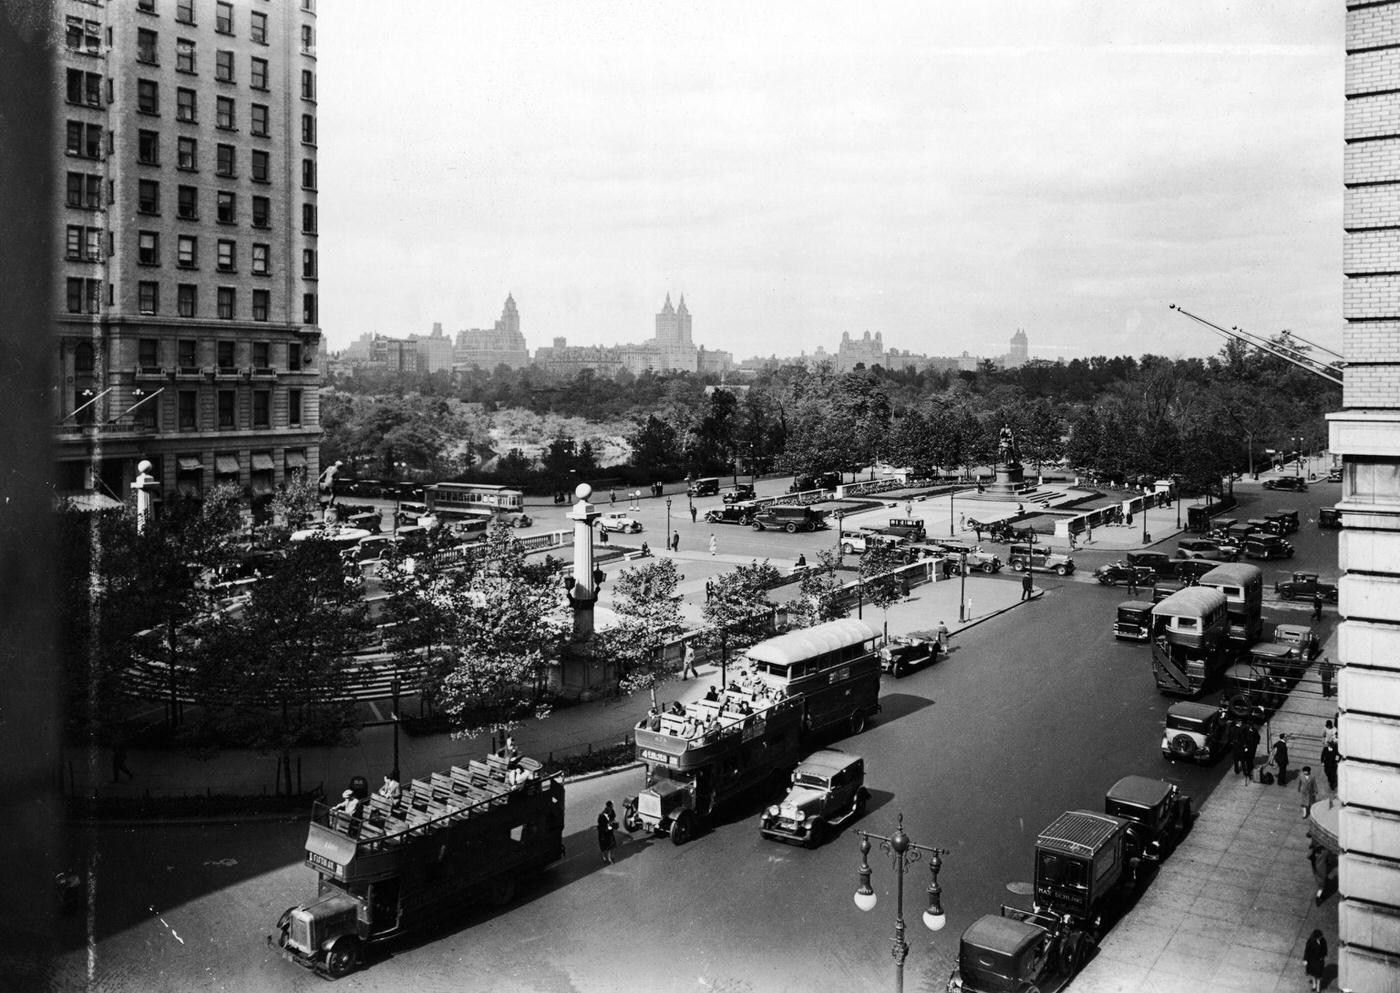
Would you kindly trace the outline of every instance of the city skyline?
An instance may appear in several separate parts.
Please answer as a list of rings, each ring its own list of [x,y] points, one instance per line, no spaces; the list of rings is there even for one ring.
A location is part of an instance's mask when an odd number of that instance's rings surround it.
[[[321,151],[342,165],[321,179],[331,225],[322,270],[325,335],[336,349],[367,331],[478,323],[508,291],[529,302],[531,338],[608,345],[651,320],[658,285],[704,303],[707,345],[745,355],[756,338],[781,355],[869,328],[918,353],[998,352],[1017,326],[1032,330],[1035,356],[1215,352],[1221,340],[1166,309],[1173,301],[1220,323],[1270,333],[1288,326],[1324,344],[1338,345],[1341,142],[1316,142],[1317,133],[1339,132],[1333,99],[1341,82],[1341,10],[1322,5],[1223,11],[1204,4],[1125,12],[1074,3],[1053,8],[1007,3],[952,10],[893,4],[856,15],[780,5],[646,9],[604,3],[568,10],[531,4],[475,11],[450,60],[421,59],[421,24],[452,22],[453,6],[422,3],[409,18],[346,0],[322,17]]]

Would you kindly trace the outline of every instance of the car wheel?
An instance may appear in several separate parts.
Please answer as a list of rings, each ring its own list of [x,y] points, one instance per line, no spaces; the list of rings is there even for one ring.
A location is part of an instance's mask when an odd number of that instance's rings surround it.
[[[1058,576],[1062,577],[1067,574],[1067,568],[1063,565],[1055,567],[1054,571]]]
[[[790,534],[796,533],[797,529],[797,524],[790,522],[785,526],[785,531]]]
[[[764,530],[763,526],[760,522],[754,521],[751,526],[753,531],[760,531]]]
[[[981,568],[984,573],[989,575],[995,573],[996,569],[995,565],[989,562],[984,564]]]
[[[858,789],[854,804],[854,814],[856,818],[863,817],[867,808],[869,797],[868,791],[863,787]]]
[[[1193,738],[1186,734],[1178,734],[1172,740],[1171,747],[1174,754],[1187,758],[1194,756],[1197,750],[1197,744]]]
[[[624,809],[623,824],[624,828],[629,832],[635,832],[641,829],[643,823],[636,808],[628,804]]]
[[[753,521],[751,517],[746,516],[740,519],[740,524],[743,526],[748,526],[752,525]]]
[[[852,735],[858,735],[865,729],[867,721],[866,714],[862,711],[854,710],[848,720],[848,724],[849,730]]]
[[[336,941],[326,955],[326,972],[334,978],[340,978],[355,970],[359,962],[360,950],[358,939],[346,935]]]
[[[841,546],[842,553],[846,555],[852,555],[854,550],[853,547],[850,543],[843,543]]]
[[[895,663],[892,668],[892,673],[896,679],[901,678],[905,675],[906,671],[905,663],[902,660]]]
[[[681,812],[674,820],[671,825],[670,836],[672,843],[677,846],[681,845],[694,838],[695,828],[695,814],[691,811],[687,810]]]
[[[818,819],[813,824],[804,842],[805,847],[810,848],[815,848],[820,846],[826,835],[828,827],[825,821]]]

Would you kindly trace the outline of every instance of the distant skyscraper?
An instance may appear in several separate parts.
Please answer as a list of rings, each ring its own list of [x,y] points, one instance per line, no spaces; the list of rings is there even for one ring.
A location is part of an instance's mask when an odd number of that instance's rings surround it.
[[[1028,361],[1028,340],[1024,329],[1018,329],[1010,340],[1010,348],[1004,362],[1005,368],[1015,368],[1025,365]]]
[[[493,329],[471,329],[458,332],[452,360],[454,365],[459,367],[474,366],[489,371],[503,364],[513,369],[523,368],[531,363],[525,339],[520,329],[520,317],[513,296],[508,294],[501,316],[495,323]]]
[[[514,335],[520,335],[520,320],[516,304],[512,295],[508,293],[501,318],[495,322],[495,331]]]

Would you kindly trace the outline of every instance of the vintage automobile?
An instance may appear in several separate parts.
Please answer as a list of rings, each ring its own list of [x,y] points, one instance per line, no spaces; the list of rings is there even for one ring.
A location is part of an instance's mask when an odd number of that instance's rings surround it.
[[[1075,564],[1071,557],[1053,552],[1050,547],[1045,545],[1013,544],[1008,552],[1010,566],[1013,570],[1022,572],[1035,571],[1053,572],[1062,577],[1074,572]]]
[[[1338,599],[1338,585],[1334,582],[1321,581],[1316,573],[1308,572],[1293,572],[1290,579],[1276,581],[1274,588],[1275,594],[1284,600],[1312,600],[1315,596],[1320,594],[1326,602],[1335,603]]]
[[[1126,556],[1127,564],[1150,568],[1159,579],[1170,579],[1175,578],[1176,569],[1170,556],[1161,552],[1129,552]]]
[[[901,677],[912,669],[931,664],[939,660],[940,648],[936,634],[925,633],[909,635],[892,637],[880,650],[881,666],[883,671],[888,672],[897,678]]]
[[[1337,466],[1329,469],[1325,481],[1338,483],[1342,482],[1343,473],[1341,467]]]
[[[1211,571],[1220,564],[1217,560],[1203,559],[1173,559],[1171,563],[1176,578],[1187,585],[1194,585],[1198,583],[1202,576]]]
[[[926,524],[922,519],[910,518],[890,518],[887,527],[880,529],[883,533],[907,539],[912,542],[924,541],[926,537]]]
[[[1238,719],[1256,717],[1261,713],[1267,714],[1277,709],[1287,697],[1288,684],[1283,677],[1275,674],[1271,666],[1254,661],[1260,656],[1254,655],[1251,661],[1238,662],[1226,670],[1222,678],[1222,692],[1232,716]],[[1255,650],[1271,647],[1256,645]]]
[[[1153,603],[1137,600],[1128,600],[1117,605],[1115,622],[1113,628],[1115,638],[1145,642],[1149,640],[1151,633],[1151,615]]]
[[[1189,829],[1193,819],[1191,798],[1181,792],[1177,785],[1163,780],[1130,774],[1118,780],[1105,794],[1105,813],[1134,822],[1128,830],[1135,851],[1145,862],[1161,864]]]
[[[1171,705],[1165,720],[1161,748],[1164,757],[1173,761],[1186,761],[1210,764],[1228,749],[1228,727],[1219,708],[1194,701],[1181,701]]]
[[[1187,587],[1187,583],[1177,580],[1158,580],[1153,587],[1153,604],[1158,603],[1177,592]]]
[[[1273,490],[1286,490],[1298,492],[1307,491],[1307,482],[1300,476],[1281,476],[1276,478],[1268,479],[1263,482],[1263,488]]]
[[[1282,623],[1275,626],[1273,640],[1278,643],[1289,645],[1299,652],[1301,658],[1307,661],[1314,660],[1321,650],[1316,634],[1310,626],[1295,624],[1286,624]]]
[[[1228,537],[1230,529],[1239,525],[1239,519],[1218,517],[1212,520],[1205,534],[1206,538],[1213,541],[1220,542]]]
[[[876,548],[884,548],[897,550],[910,548],[908,542],[901,537],[870,530],[854,530],[844,532],[841,539],[841,550],[843,554],[863,553]]]
[[[1296,533],[1300,527],[1299,512],[1295,509],[1281,508],[1273,512],[1265,514],[1265,520],[1270,522],[1282,528],[1282,534]]]
[[[800,531],[813,531],[826,527],[825,516],[822,512],[807,506],[768,506],[756,511],[751,522],[751,528],[756,531],[768,529],[781,530],[791,534]]]
[[[687,495],[692,498],[718,494],[721,490],[718,477],[705,477],[689,481],[687,485]]]
[[[644,529],[640,522],[621,511],[604,513],[598,520],[598,526],[601,531],[624,533],[638,533]]]
[[[1155,580],[1155,575],[1152,569],[1144,566],[1133,566],[1123,561],[1101,565],[1093,571],[1094,578],[1102,585],[1127,585],[1150,586]]]
[[[732,504],[753,501],[756,496],[754,485],[742,483],[733,486],[725,490],[722,495],[723,504]]]
[[[1178,542],[1178,557],[1188,559],[1202,559],[1218,561],[1233,561],[1238,558],[1238,549],[1222,547],[1218,542],[1206,539],[1187,539]]]
[[[736,524],[749,527],[758,508],[754,502],[741,502],[727,504],[721,507],[712,509],[705,513],[704,520],[708,523],[715,523]]]
[[[870,795],[864,785],[864,764],[862,758],[831,747],[814,752],[798,764],[791,777],[791,786],[783,800],[766,808],[760,819],[760,833],[767,838],[798,843],[814,847],[827,837],[833,827],[863,816]]]
[[[946,993],[1057,993],[1073,978],[1092,947],[1092,938],[1082,929],[1068,925],[1058,916],[1001,905],[1001,914],[985,914],[966,929],[960,939],[957,966],[946,985]]]
[[[1292,558],[1294,554],[1294,546],[1276,534],[1251,534],[1244,542],[1243,557],[1249,559],[1262,559],[1267,560]]]
[[[1321,508],[1318,512],[1318,525],[1319,529],[1341,529],[1343,525],[1341,517],[1341,512],[1335,508]]]
[[[816,474],[799,474],[794,477],[794,481],[788,490],[789,494],[820,489],[834,489],[840,486],[842,482],[842,474],[834,471],[829,471]]]
[[[950,540],[927,542],[931,545],[939,549],[960,563],[965,559],[968,572],[979,571],[986,574],[994,574],[1002,568],[1002,560],[995,554],[981,550],[980,545]]]

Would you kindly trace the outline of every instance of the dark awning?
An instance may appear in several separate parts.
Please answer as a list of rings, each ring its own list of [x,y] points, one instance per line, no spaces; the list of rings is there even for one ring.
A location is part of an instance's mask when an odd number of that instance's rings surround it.
[[[215,469],[217,473],[228,475],[237,475],[240,470],[238,458],[236,455],[219,454],[215,456]]]
[[[272,471],[274,467],[272,457],[270,453],[254,453],[251,458],[252,462],[252,469],[255,471]]]
[[[287,466],[291,468],[304,468],[307,463],[305,450],[286,450],[285,457]]]
[[[197,471],[202,470],[202,463],[198,457],[186,456],[177,456],[177,467],[179,471]]]
[[[56,503],[77,511],[88,512],[119,508],[123,506],[120,501],[106,494],[93,491],[79,491],[56,494]]]

